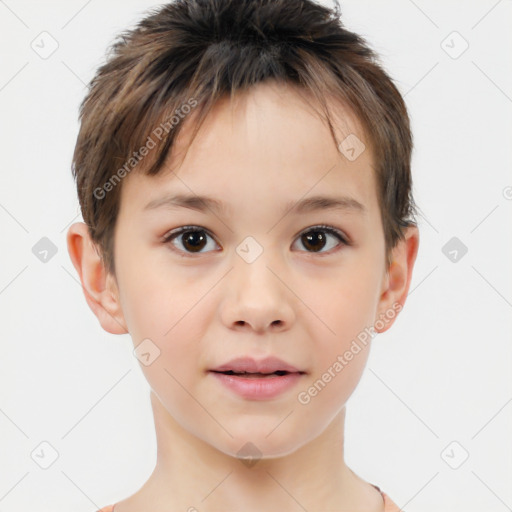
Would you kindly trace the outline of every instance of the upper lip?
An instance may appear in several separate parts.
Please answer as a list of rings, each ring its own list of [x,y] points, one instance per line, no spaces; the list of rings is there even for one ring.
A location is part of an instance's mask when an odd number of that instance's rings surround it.
[[[250,357],[243,357],[239,358],[236,358],[209,371],[222,372],[232,371],[238,373],[258,373],[269,374],[278,371],[285,371],[289,373],[306,373],[293,366],[275,357],[269,357],[260,360],[256,360]]]

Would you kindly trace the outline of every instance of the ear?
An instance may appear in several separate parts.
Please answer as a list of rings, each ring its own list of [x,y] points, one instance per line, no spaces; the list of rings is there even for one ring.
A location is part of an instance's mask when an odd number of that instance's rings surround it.
[[[86,300],[89,306],[98,319],[104,330],[113,334],[124,334],[128,333],[119,300],[119,294],[115,277],[107,273],[100,257],[98,248],[91,239],[88,227],[84,222],[72,224],[67,233],[67,244],[69,255],[76,270],[79,275]]]
[[[383,280],[383,285],[378,306],[378,316],[375,320],[374,327],[377,332],[384,332],[390,328],[396,317],[403,307],[406,300],[412,277],[412,273],[418,250],[419,242],[419,232],[417,227],[414,225],[406,228],[404,235],[404,239],[399,241],[392,251],[391,263]]]

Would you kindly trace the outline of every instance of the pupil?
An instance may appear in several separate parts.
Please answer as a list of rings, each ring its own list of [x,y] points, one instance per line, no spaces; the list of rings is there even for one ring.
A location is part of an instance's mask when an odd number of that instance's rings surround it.
[[[183,235],[184,239],[184,245],[187,249],[192,247],[192,250],[197,249],[201,250],[201,243],[204,242],[206,238],[201,232],[198,231],[194,232],[190,232]],[[187,243],[189,246],[191,247],[187,247]]]
[[[304,235],[303,235],[306,241],[307,242],[303,244],[307,247],[310,246],[314,252],[322,249],[325,245],[325,237],[323,233],[319,231],[313,231],[315,232],[310,232]],[[316,245],[320,241],[320,248]]]

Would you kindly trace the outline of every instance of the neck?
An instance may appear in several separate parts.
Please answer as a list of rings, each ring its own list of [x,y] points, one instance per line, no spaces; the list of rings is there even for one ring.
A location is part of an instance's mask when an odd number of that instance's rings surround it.
[[[382,511],[382,499],[378,491],[353,473],[344,463],[344,438],[345,408],[341,410],[323,433],[312,441],[288,455],[277,458],[256,460],[251,463],[229,456],[194,436],[178,424],[167,411],[152,391],[151,400],[154,415],[158,449],[156,466],[149,480],[139,492],[139,504],[157,512],[170,509],[208,512],[216,510],[243,510],[247,512],[302,510],[353,510]]]

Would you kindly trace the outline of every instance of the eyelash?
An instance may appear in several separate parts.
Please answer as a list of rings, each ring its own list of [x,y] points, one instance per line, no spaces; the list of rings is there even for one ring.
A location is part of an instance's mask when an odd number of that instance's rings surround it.
[[[332,226],[320,224],[307,228],[298,235],[295,240],[298,240],[301,235],[313,232],[323,231],[337,238],[340,243],[335,250],[323,251],[316,252],[312,251],[301,251],[309,254],[322,256],[331,254],[338,251],[342,245],[349,246],[352,244],[345,235],[340,231]],[[172,241],[181,235],[188,232],[203,232],[213,239],[215,239],[208,230],[196,225],[189,225],[187,226],[183,226],[164,235],[162,239],[162,243],[170,245],[171,250],[187,256],[193,257],[197,255],[204,254],[203,252],[194,253],[180,250],[173,246]]]

